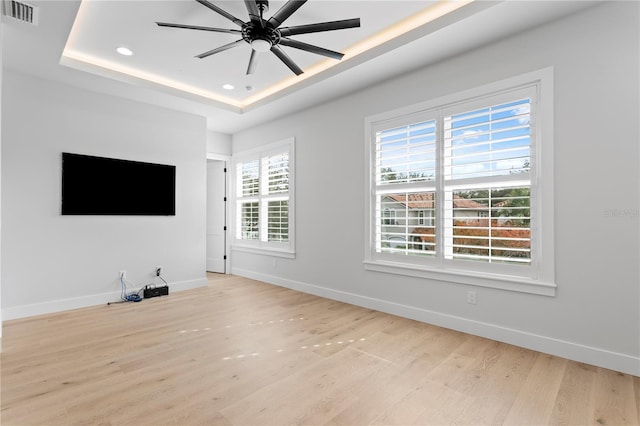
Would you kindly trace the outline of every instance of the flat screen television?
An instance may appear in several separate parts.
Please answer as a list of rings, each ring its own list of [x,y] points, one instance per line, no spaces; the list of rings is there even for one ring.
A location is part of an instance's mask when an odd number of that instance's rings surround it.
[[[62,196],[61,211],[62,215],[134,215],[167,216],[175,215],[175,179],[176,167],[171,165],[158,164],[69,153],[62,153]]]

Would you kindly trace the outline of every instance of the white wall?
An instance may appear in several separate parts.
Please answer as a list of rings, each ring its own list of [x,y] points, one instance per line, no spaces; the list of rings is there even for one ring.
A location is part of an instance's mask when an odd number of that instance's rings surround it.
[[[295,260],[281,259],[273,263],[268,256],[232,251],[232,272],[301,290],[437,324],[640,376],[639,216],[639,100],[639,56],[638,2],[607,2],[570,17],[453,58],[299,114],[233,135],[234,153],[292,136],[296,138],[297,255]],[[362,268],[364,239],[362,222],[364,210],[364,117],[548,67],[554,67],[555,153],[555,239],[557,296],[549,297],[477,287],[477,305],[466,304],[467,286],[366,271]],[[339,214],[332,215],[327,206],[341,206]]]
[[[4,24],[0,22],[0,240],[1,238],[1,194],[2,196],[1,187],[1,159],[2,137],[2,92],[3,70],[2,38],[3,34]],[[0,250],[0,352],[2,352],[1,337],[2,339],[2,300],[1,296],[2,292],[1,269],[2,262],[1,247]]]
[[[207,154],[213,154],[217,155],[230,156],[232,153],[232,140],[231,135],[223,133],[211,131],[207,131]]]
[[[120,291],[119,270],[126,270],[129,281],[141,285],[152,283],[155,266],[161,266],[172,291],[205,285],[206,122],[204,118],[70,87],[4,70],[2,148],[2,301],[4,320],[118,300]],[[61,178],[61,151],[176,165],[176,215],[167,217],[100,216],[60,216]]]

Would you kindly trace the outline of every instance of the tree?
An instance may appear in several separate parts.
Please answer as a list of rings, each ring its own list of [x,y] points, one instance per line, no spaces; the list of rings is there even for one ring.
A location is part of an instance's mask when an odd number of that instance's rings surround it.
[[[380,170],[380,177],[381,181],[398,182],[409,182],[418,181],[433,180],[433,175],[428,175],[423,172],[398,173],[391,168],[382,167]]]
[[[525,187],[519,188],[512,188],[500,191],[501,193],[492,194],[492,198],[497,200],[492,205],[492,207],[500,207],[492,212],[492,217],[501,217],[508,218],[508,223],[512,226],[520,227],[529,225],[530,211],[530,188]]]
[[[469,254],[487,257],[520,258],[530,258],[530,229],[514,227],[509,221],[501,224],[498,219],[477,219],[473,220],[454,220],[454,237],[453,241],[455,254]]]
[[[382,167],[380,170],[381,180],[384,181],[396,181],[396,173],[392,170],[394,169]]]

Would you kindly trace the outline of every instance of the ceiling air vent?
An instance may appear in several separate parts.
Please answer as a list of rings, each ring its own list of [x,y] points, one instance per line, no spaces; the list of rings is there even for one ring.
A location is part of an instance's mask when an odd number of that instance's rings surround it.
[[[20,21],[34,25],[38,25],[38,8],[34,6],[30,5],[26,3],[14,0],[3,0],[3,12],[5,16],[13,18]]]

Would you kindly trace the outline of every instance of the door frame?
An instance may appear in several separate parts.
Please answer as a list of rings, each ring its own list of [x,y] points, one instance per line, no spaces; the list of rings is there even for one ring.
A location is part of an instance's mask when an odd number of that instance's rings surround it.
[[[230,274],[231,265],[230,258],[231,253],[230,246],[230,236],[231,228],[229,224],[230,212],[230,199],[229,195],[230,191],[230,171],[229,169],[232,157],[230,155],[226,155],[211,153],[206,154],[207,165],[210,160],[217,161],[223,161],[226,169],[225,178],[225,194],[226,198],[224,216],[224,220],[226,228],[224,242],[225,240],[225,252],[226,256],[225,265],[225,274]],[[209,194],[209,189],[207,185],[207,198]],[[206,251],[206,244],[205,247],[205,258],[207,254]]]

